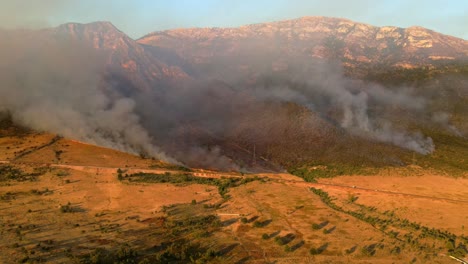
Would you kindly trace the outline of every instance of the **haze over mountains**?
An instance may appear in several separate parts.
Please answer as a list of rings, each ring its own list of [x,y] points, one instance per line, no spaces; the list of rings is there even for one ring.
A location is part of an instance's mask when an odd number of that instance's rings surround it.
[[[324,160],[355,161],[359,163],[400,164],[408,150],[428,155],[438,148],[426,132],[436,129],[461,138],[467,133],[466,121],[467,83],[468,41],[421,28],[375,27],[343,19],[319,17],[306,17],[300,19],[244,26],[239,28],[178,29],[151,33],[135,41],[106,21],[84,24],[68,23],[52,29],[2,31],[0,43],[0,79],[4,87],[0,91],[0,104],[18,124],[89,142],[193,166],[229,169],[256,168],[276,169],[311,161]],[[406,71],[419,74],[416,78],[387,81],[385,73],[394,71]]]

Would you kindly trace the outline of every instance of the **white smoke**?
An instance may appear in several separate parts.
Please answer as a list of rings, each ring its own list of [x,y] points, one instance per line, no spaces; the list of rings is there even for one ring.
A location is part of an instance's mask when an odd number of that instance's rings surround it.
[[[450,122],[450,118],[451,118],[450,114],[445,112],[434,112],[432,116],[432,121],[433,121],[438,124],[443,126],[445,128],[451,132],[455,135],[459,137],[464,137],[460,130]]]
[[[154,143],[153,139],[141,124],[139,116],[135,114],[135,103],[133,99],[107,95],[102,86],[101,75],[105,68],[106,61],[104,55],[85,45],[74,42],[55,42],[47,40],[47,36],[35,35],[34,42],[28,44],[27,34],[41,34],[34,32],[20,32],[0,41],[0,106],[10,112],[14,121],[22,125],[41,131],[56,133],[71,138],[132,153],[143,153],[167,161],[175,162],[164,154]]]
[[[371,103],[384,108],[398,107],[411,113],[425,110],[427,103],[425,99],[412,94],[412,89],[408,87],[394,87],[390,89],[378,84],[359,81],[348,78],[343,75],[340,68],[321,62],[307,62],[306,70],[294,71],[294,83],[264,87],[256,87],[254,91],[255,97],[265,100],[285,101],[294,102],[304,106],[313,111],[326,115],[330,108],[337,110],[342,113],[337,121],[341,127],[355,135],[391,144],[423,154],[433,153],[435,147],[431,137],[426,137],[417,131],[410,131],[403,128],[394,126],[391,121],[379,116],[371,116],[369,108]],[[300,68],[297,65],[294,69]]]

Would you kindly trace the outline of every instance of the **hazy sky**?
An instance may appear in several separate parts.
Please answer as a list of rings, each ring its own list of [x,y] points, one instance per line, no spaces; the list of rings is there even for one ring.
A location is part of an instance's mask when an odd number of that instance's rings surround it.
[[[303,16],[327,16],[347,18],[355,21],[367,23],[379,26],[390,25],[404,27],[418,25],[432,29],[443,33],[468,39],[468,0],[0,0],[0,27],[43,27],[54,26],[68,22],[75,22],[110,21],[120,29],[132,37],[137,38],[153,31],[184,27],[229,27],[247,24],[280,20],[295,18]]]

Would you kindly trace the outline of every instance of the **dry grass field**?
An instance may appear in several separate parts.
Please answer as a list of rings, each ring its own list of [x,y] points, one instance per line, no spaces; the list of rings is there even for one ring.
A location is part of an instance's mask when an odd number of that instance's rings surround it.
[[[419,168],[393,169],[383,170],[372,176],[342,176],[309,183],[289,174],[261,174],[257,175],[185,170],[153,160],[60,138],[47,134],[32,134],[0,137],[1,178],[0,183],[0,263],[271,263],[457,263],[450,255],[462,258],[468,244],[468,179],[464,177],[452,178]]]

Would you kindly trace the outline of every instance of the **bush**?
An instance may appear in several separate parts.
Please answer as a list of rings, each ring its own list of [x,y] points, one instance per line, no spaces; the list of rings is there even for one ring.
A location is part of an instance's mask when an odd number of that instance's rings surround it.
[[[137,252],[131,248],[126,246],[127,247],[121,247],[116,253],[116,257],[119,261],[120,259],[120,263],[133,263],[133,261],[137,256]]]
[[[66,205],[61,205],[60,207],[60,211],[63,213],[70,213],[74,211],[73,207],[72,207],[70,202]]]
[[[453,251],[455,248],[455,242],[452,240],[450,240],[446,242],[446,247],[448,251]]]
[[[317,255],[321,253],[320,250],[319,250],[316,248],[311,248],[309,252],[311,255]]]
[[[354,203],[359,197],[353,194],[348,194],[348,200],[350,203]]]
[[[253,227],[259,228],[263,227],[263,226],[262,222],[258,221],[256,221],[253,223]]]
[[[280,237],[275,237],[275,243],[281,246],[285,244],[285,241]]]
[[[371,245],[367,246],[364,246],[361,250],[362,255],[367,256],[372,256],[376,253],[375,246]]]
[[[57,172],[56,176],[61,177],[69,176],[71,174],[67,171],[60,171],[58,172]]]

